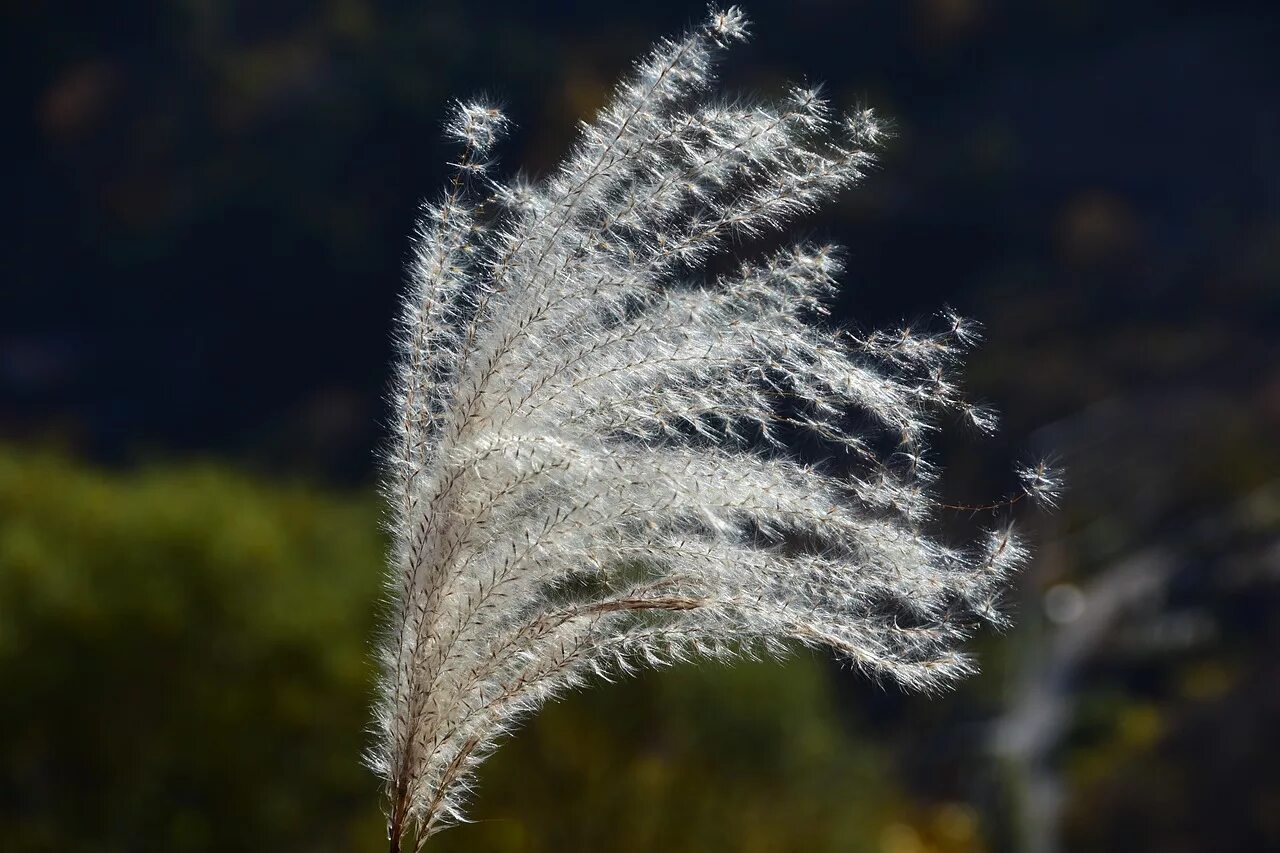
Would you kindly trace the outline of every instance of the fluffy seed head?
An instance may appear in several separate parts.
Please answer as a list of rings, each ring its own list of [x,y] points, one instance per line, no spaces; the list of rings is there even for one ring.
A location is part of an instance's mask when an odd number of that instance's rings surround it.
[[[709,93],[716,56],[746,32],[745,16],[733,6],[677,40],[663,42],[623,81],[556,172],[540,183],[494,181],[481,163],[506,122],[492,106],[461,104],[446,128],[464,149],[444,196],[423,210],[400,329],[395,428],[386,477],[393,538],[378,743],[369,760],[386,781],[392,848],[460,820],[473,771],[504,732],[547,700],[586,682],[676,661],[823,647],[862,671],[918,689],[936,688],[971,669],[956,645],[979,623],[997,621],[999,591],[1025,552],[1006,528],[964,548],[929,536],[935,470],[923,440],[949,410],[990,429],[991,415],[965,401],[952,371],[977,330],[948,311],[934,328],[908,328],[855,336],[821,324],[841,266],[838,249],[803,243],[744,260],[734,271],[707,280],[696,271],[734,242],[776,232],[860,180],[882,131],[869,110],[838,119],[816,89],[796,88],[777,103],[716,100]],[[1023,479],[1039,494],[1053,493],[1047,472],[1031,471]]]

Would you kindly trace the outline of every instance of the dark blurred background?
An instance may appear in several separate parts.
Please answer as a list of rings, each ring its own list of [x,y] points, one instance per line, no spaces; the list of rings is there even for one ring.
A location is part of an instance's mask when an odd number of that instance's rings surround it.
[[[1076,0],[799,0],[751,3],[753,43],[732,53],[723,74],[728,90],[776,92],[789,80],[823,81],[839,106],[872,105],[897,123],[878,173],[805,228],[844,243],[851,255],[840,319],[866,328],[918,318],[948,303],[988,330],[967,374],[970,388],[1006,415],[996,441],[948,432],[941,444],[947,497],[968,504],[1007,491],[1011,462],[1051,452],[1065,465],[1069,488],[1059,512],[1026,519],[1038,553],[1011,597],[1017,628],[974,643],[985,672],[945,697],[906,696],[806,655],[784,665],[683,668],[573,698],[550,709],[504,748],[482,774],[473,825],[442,835],[437,851],[1199,851],[1280,850],[1280,60],[1280,15],[1273,3]],[[0,299],[0,849],[27,851],[383,850],[377,783],[359,766],[371,686],[369,645],[378,605],[381,546],[374,488],[395,308],[416,205],[442,182],[449,153],[438,130],[449,98],[487,92],[505,102],[517,128],[502,154],[509,170],[549,171],[632,57],[702,14],[698,3],[583,4],[385,0],[174,0],[151,3],[27,0],[3,5],[6,219]],[[961,530],[986,520],[963,515],[944,522]]]

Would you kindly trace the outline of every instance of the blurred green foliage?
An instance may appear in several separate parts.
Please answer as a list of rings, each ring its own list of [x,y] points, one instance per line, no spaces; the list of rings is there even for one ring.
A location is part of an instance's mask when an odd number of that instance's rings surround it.
[[[7,450],[0,454],[0,677],[5,686],[0,734],[3,787],[0,830],[10,849],[77,851],[136,850],[379,849],[380,823],[373,786],[359,766],[371,680],[366,647],[374,621],[379,545],[376,509],[370,500],[344,501],[296,487],[268,487],[210,466],[156,467],[126,476],[81,469],[56,456]]]
[[[384,850],[378,781],[359,764],[368,733],[383,545],[375,496],[264,480],[213,462],[153,465],[118,473],[89,467],[63,454],[0,446],[0,851]],[[542,711],[483,767],[471,824],[431,839],[436,853],[567,853],[571,851],[879,851],[883,853],[967,853],[1018,849],[1022,776],[1003,777],[985,747],[989,725],[1020,696],[1014,661],[1028,654],[1031,677],[1051,632],[1038,615],[1037,591],[1061,579],[1064,536],[1044,533],[1049,553],[1025,579],[1015,633],[974,644],[987,672],[946,699],[910,699],[836,678],[821,659],[803,655],[789,662],[680,667],[571,697]],[[1265,579],[1280,524],[1280,489],[1274,481],[1234,501],[1206,482],[1193,491],[1216,509],[1178,536],[1153,536],[1191,575],[1119,622],[1114,633],[1062,688],[1074,719],[1053,749],[1066,799],[1061,817],[1064,850],[1264,850],[1278,836],[1275,764],[1256,757],[1274,754],[1276,592]],[[1076,465],[1078,494],[1105,503],[1109,495],[1085,465]],[[1105,506],[1084,516],[1115,519],[1121,531],[1141,530],[1139,522]],[[1105,566],[1135,548],[1120,544],[1087,560]]]
[[[209,464],[151,466],[129,474],[88,469],[55,454],[0,448],[0,836],[4,849],[25,851],[384,850],[378,783],[360,764],[373,679],[369,648],[377,617],[382,552],[376,502],[370,495],[342,496],[299,485],[271,484]],[[502,748],[481,774],[474,825],[449,831],[429,846],[436,851],[701,850],[782,851],[913,850],[927,828],[912,830],[910,807],[887,781],[883,755],[839,720],[822,664],[804,656],[785,664],[679,668],[570,698],[550,708]],[[974,850],[973,826],[961,825],[945,849]]]

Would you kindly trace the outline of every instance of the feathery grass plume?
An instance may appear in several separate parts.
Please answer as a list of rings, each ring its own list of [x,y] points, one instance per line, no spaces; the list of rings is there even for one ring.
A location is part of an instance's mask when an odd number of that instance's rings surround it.
[[[692,274],[728,244],[776,230],[860,179],[881,130],[870,111],[838,118],[815,90],[798,88],[774,105],[711,99],[712,65],[723,48],[746,35],[745,17],[730,7],[679,39],[660,43],[621,85],[557,171],[541,184],[503,183],[490,178],[488,156],[506,121],[484,104],[459,104],[446,128],[462,148],[446,193],[423,213],[402,320],[396,428],[387,484],[392,510],[391,599],[374,766],[386,781],[392,851],[464,819],[463,806],[475,768],[505,732],[549,699],[588,681],[685,659],[780,653],[795,645],[828,648],[859,669],[921,690],[941,685],[971,669],[956,646],[977,623],[999,621],[994,600],[1024,551],[1006,528],[967,548],[948,547],[923,531],[936,507],[922,441],[942,411],[958,411],[986,430],[992,416],[964,401],[950,373],[975,330],[948,313],[939,332],[903,330],[855,336],[818,325],[840,269],[839,251],[823,244],[788,247],[706,282]],[[842,455],[843,466],[805,464],[794,449],[802,444]]]

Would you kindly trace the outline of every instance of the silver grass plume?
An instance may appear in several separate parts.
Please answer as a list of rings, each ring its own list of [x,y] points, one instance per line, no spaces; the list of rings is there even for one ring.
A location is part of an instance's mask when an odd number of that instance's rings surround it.
[[[949,373],[974,330],[952,315],[938,332],[878,332],[861,337],[817,326],[840,269],[839,252],[826,245],[794,245],[706,282],[691,276],[726,245],[778,229],[860,179],[881,130],[869,111],[837,118],[815,90],[797,88],[776,105],[709,99],[713,62],[724,47],[746,35],[743,13],[729,7],[678,40],[661,42],[620,86],[556,172],[541,184],[494,181],[488,157],[506,119],[485,104],[459,104],[446,130],[462,147],[446,192],[422,214],[401,325],[395,432],[388,462],[393,545],[389,585],[394,609],[385,635],[377,743],[369,761],[386,782],[392,852],[460,821],[474,770],[503,734],[549,699],[585,683],[679,660],[782,653],[793,645],[828,648],[855,667],[913,688],[933,688],[971,670],[956,646],[978,622],[999,622],[994,600],[1025,552],[1007,528],[994,529],[976,547],[950,548],[921,530],[937,506],[922,442],[942,411],[958,411],[984,430],[993,417],[963,400]],[[799,443],[841,454],[843,470],[797,461]]]

